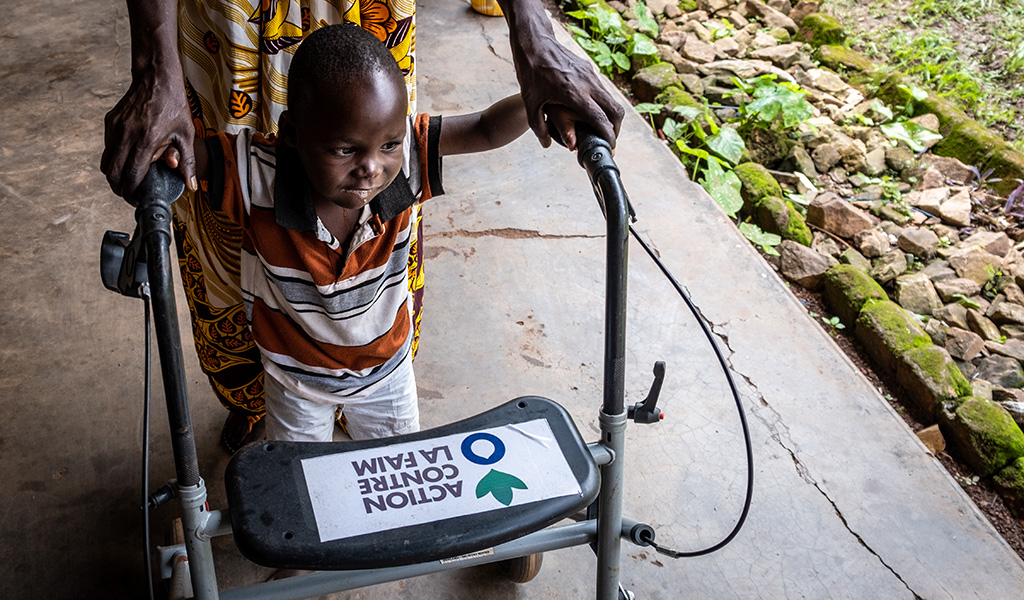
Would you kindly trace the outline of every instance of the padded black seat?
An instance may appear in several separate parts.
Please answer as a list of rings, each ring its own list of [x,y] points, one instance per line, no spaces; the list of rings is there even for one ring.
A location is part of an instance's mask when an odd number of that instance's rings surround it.
[[[245,447],[232,458],[225,475],[235,543],[244,556],[261,565],[280,568],[328,570],[363,569],[405,565],[453,557],[486,549],[548,526],[585,508],[598,496],[599,472],[570,415],[554,401],[538,397],[522,397],[470,418],[434,429],[388,439],[337,443],[266,442]]]

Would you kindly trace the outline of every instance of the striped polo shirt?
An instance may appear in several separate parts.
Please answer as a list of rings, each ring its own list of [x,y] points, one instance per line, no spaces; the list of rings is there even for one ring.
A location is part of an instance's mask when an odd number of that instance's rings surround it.
[[[411,209],[415,203],[443,193],[438,145],[441,118],[419,115],[411,120],[405,146],[405,164],[394,182],[364,208],[348,250],[322,225],[315,211],[309,184],[296,150],[249,130],[207,138],[211,169],[209,188],[212,208],[221,210],[242,227],[241,288],[251,330],[268,373],[286,385],[290,377],[321,391],[345,396],[379,382],[394,370],[409,354],[412,340],[411,311],[407,266],[412,232]]]

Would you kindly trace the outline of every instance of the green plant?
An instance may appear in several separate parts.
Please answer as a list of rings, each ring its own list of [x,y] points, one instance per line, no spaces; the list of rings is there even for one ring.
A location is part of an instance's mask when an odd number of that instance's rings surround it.
[[[924,144],[930,141],[941,140],[943,136],[933,131],[912,121],[897,121],[899,122],[885,123],[880,126],[881,132],[891,139],[904,142],[915,152],[923,152],[928,149]]]
[[[753,100],[741,104],[739,111],[745,124],[787,132],[794,129],[813,115],[813,107],[805,100],[806,91],[795,84],[786,81],[778,82],[777,75],[771,73],[744,80],[733,78],[733,82],[738,89],[734,97],[750,96]]]
[[[828,328],[830,335],[835,336],[838,330],[845,329],[845,325],[840,321],[839,317],[835,316],[829,317],[821,316],[820,319]]]
[[[983,296],[991,300],[998,294],[1001,283],[1002,282],[1003,274],[1000,270],[990,265],[985,265],[984,269],[988,274],[987,280],[983,286],[982,291]]]
[[[961,293],[956,293],[951,296],[957,303],[966,308],[980,309],[981,305],[967,297]]]
[[[629,70],[631,66],[631,57],[636,57],[650,59],[657,56],[657,48],[652,39],[643,33],[627,31],[620,15],[614,10],[596,3],[588,6],[584,9],[567,12],[567,15],[581,22],[583,27],[572,24],[567,25],[575,40],[591,57],[604,74],[609,76]],[[638,3],[635,8],[636,14],[644,13],[649,20],[645,21],[641,20],[641,29],[650,31],[652,18],[643,3]],[[657,23],[653,22],[653,33],[657,36]]]
[[[713,199],[723,208],[728,216],[734,217],[743,206],[743,202],[740,192],[742,185],[736,174],[731,170],[725,170],[716,158],[708,156],[704,156],[707,166],[703,177],[699,182]],[[745,236],[753,242],[759,244],[767,244],[767,242],[760,242],[753,239],[744,231]],[[775,243],[770,245],[776,245],[781,242],[781,237]],[[771,255],[775,251],[764,250]],[[745,223],[740,225],[741,232],[743,229]]]
[[[766,254],[778,256],[779,254],[775,247],[782,243],[781,236],[772,233],[764,232],[758,225],[747,222],[743,222],[738,225],[740,231],[748,241],[761,248]]]

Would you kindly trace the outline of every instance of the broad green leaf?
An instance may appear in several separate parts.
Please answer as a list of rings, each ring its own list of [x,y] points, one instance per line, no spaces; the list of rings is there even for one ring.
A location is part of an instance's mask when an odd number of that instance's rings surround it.
[[[655,103],[640,103],[634,106],[634,108],[638,113],[645,114],[656,114],[660,113],[663,108],[663,105]]]
[[[736,130],[730,127],[722,126],[718,133],[705,139],[707,146],[714,152],[731,163],[735,165],[741,160],[745,147],[744,141]]]
[[[587,38],[591,37],[589,33],[584,29],[572,23],[566,23],[566,27],[571,34],[578,37]]]
[[[887,121],[893,119],[894,115],[891,109],[879,100],[876,99],[872,104],[871,107],[876,113],[884,117]]]
[[[635,56],[654,56],[658,54],[658,49],[654,42],[648,37],[640,33],[637,33],[632,36],[630,44],[631,48],[630,53]]]
[[[668,139],[674,142],[678,140],[684,136],[686,132],[686,127],[678,123],[674,120],[668,117],[662,127],[663,132]]]
[[[629,39],[620,33],[613,33],[611,34],[605,34],[604,40],[608,45],[613,47],[625,45],[629,40]]]
[[[600,47],[603,43],[599,41],[594,40],[587,38],[583,38],[581,39],[577,39],[576,41],[580,46],[582,48],[590,54],[594,54],[598,52]]]
[[[702,149],[697,149],[689,147],[683,140],[678,140],[676,143],[677,148],[684,153],[709,162],[714,162],[713,159],[707,151]]]
[[[700,108],[688,106],[676,106],[671,109],[671,111],[679,115],[687,121],[691,121],[702,115],[704,111]]]
[[[628,71],[631,65],[629,58],[624,53],[620,52],[612,52],[612,57],[618,67],[623,71]]]
[[[926,99],[929,95],[927,91],[919,87],[913,85],[909,86],[905,85],[899,85],[898,89],[902,90],[910,94],[914,101],[922,101]]]
[[[571,17],[580,21],[588,21],[594,18],[589,12],[581,10],[577,10],[575,11],[566,12],[566,15]]]
[[[778,252],[773,248],[781,243],[781,239],[780,235],[764,232],[761,228],[755,224],[745,222],[738,225],[740,231],[750,242],[759,246],[766,254],[778,256]]]
[[[741,182],[734,172],[724,170],[717,160],[709,160],[704,177],[700,183],[708,193],[725,211],[729,217],[734,217],[744,204],[740,194]]]
[[[601,8],[598,4],[587,9],[594,17],[596,26],[599,32],[606,34],[612,32],[616,32],[621,31],[623,23],[619,14],[615,10]]]
[[[880,129],[884,134],[892,139],[903,141],[915,152],[922,152],[927,149],[924,143],[930,141],[934,141],[942,139],[941,135],[912,121],[901,121],[903,122],[888,123],[881,125]]]
[[[634,7],[634,12],[638,22],[638,30],[646,32],[655,37],[657,36],[659,31],[657,22],[645,4],[639,1]]]

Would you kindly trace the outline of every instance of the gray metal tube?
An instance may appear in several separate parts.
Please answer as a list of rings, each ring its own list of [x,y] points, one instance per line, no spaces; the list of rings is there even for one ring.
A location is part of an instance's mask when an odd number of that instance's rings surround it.
[[[201,478],[197,485],[188,487],[177,486],[182,510],[182,522],[190,569],[192,584],[196,600],[218,600],[218,591],[210,536],[205,533],[209,515],[205,508],[207,497],[205,484]]]
[[[438,561],[391,568],[354,571],[324,571],[296,577],[263,583],[223,592],[219,597],[223,600],[296,600],[444,571],[500,561],[552,550],[593,543],[597,537],[596,525],[592,520],[573,524],[541,530],[493,548],[493,554],[472,557],[452,563],[443,564]]]
[[[621,459],[625,441],[626,412],[623,411],[617,415],[608,415],[602,412],[600,416],[600,422],[604,443],[611,451],[616,459],[601,468],[602,476],[597,518],[598,530],[597,563],[597,600],[618,600],[619,592],[621,549],[620,543],[623,530],[622,509],[623,463]]]

